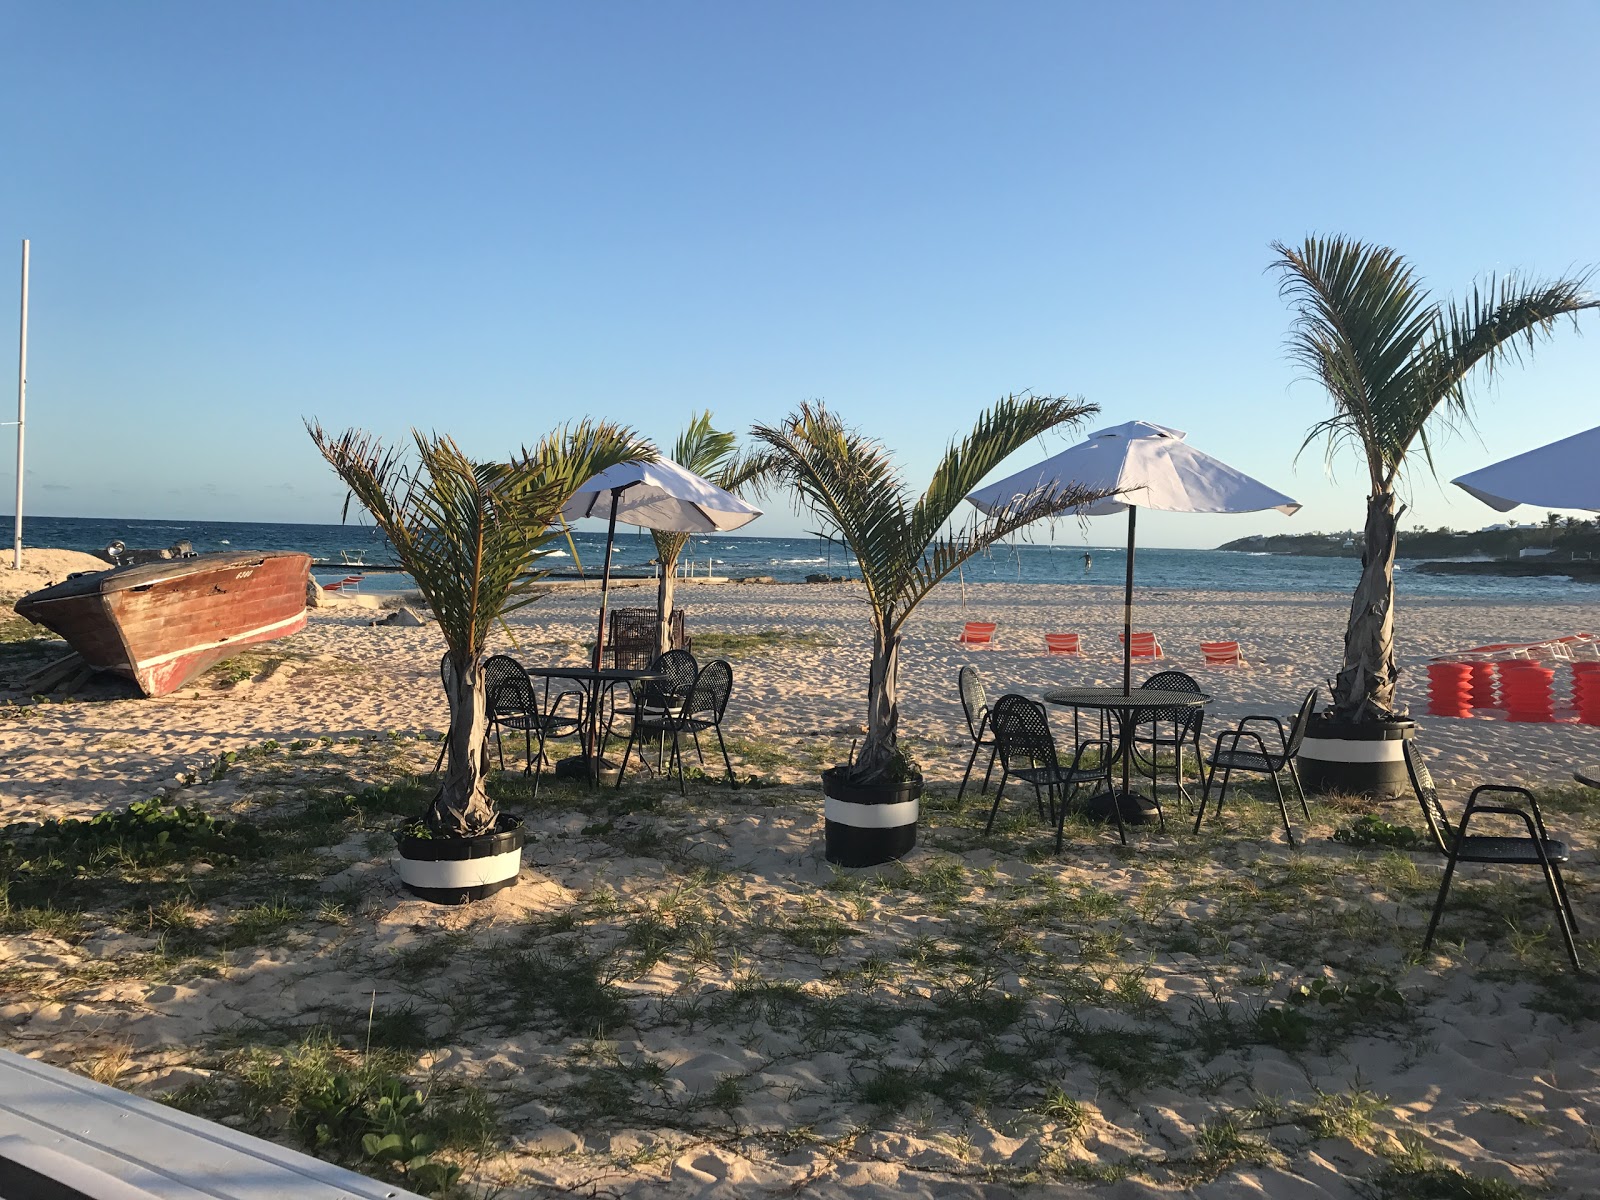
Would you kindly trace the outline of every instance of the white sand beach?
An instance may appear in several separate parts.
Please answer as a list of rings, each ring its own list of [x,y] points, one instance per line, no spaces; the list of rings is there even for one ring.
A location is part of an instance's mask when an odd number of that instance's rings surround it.
[[[1333,842],[1355,805],[1313,800],[1303,848],[1291,851],[1259,789],[1198,835],[1168,791],[1168,830],[1136,829],[1124,851],[1104,829],[1072,821],[1060,857],[1030,798],[1010,790],[993,837],[982,836],[990,796],[954,794],[970,746],[954,686],[959,665],[975,661],[994,695],[1119,680],[1120,589],[995,585],[944,588],[919,611],[902,654],[901,730],[930,780],[919,848],[901,864],[851,873],[825,863],[816,768],[843,757],[860,728],[866,669],[865,608],[853,585],[728,585],[679,590],[701,658],[717,656],[718,637],[779,631],[770,647],[739,648],[727,731],[736,763],[771,786],[725,789],[714,753],[686,796],[646,778],[604,794],[546,782],[532,800],[510,744],[501,800],[531,834],[519,884],[478,905],[444,909],[409,898],[393,880],[386,830],[432,765],[444,719],[437,630],[374,627],[365,608],[314,609],[308,629],[163,700],[133,699],[121,684],[97,682],[65,702],[13,694],[0,715],[0,804],[8,824],[87,816],[159,795],[220,817],[265,823],[282,856],[177,862],[61,880],[6,859],[0,1037],[6,1045],[304,1147],[290,1097],[263,1084],[323,1061],[381,1061],[458,1117],[441,1157],[462,1164],[473,1195],[760,1196],[1358,1197],[1397,1179],[1452,1172],[1563,1197],[1600,1193],[1600,987],[1567,968],[1537,872],[1464,868],[1433,955],[1419,955],[1440,857]],[[1596,806],[1570,781],[1573,768],[1600,764],[1600,728],[1426,716],[1426,659],[1485,642],[1547,638],[1597,626],[1594,604],[1526,605],[1400,598],[1403,698],[1451,807],[1478,781],[1526,782],[1574,849],[1568,876],[1582,932],[1595,928]],[[1210,692],[1208,732],[1255,712],[1284,716],[1335,672],[1348,598],[1331,594],[1140,592],[1134,619]],[[595,592],[566,588],[516,615],[494,643],[528,664],[581,661],[593,631]],[[1203,670],[1199,641],[1237,638],[1254,667]],[[970,655],[953,641],[964,618],[998,622],[998,648]],[[1044,632],[1081,632],[1083,660],[1044,657]],[[1417,806],[1394,803],[1382,815],[1421,828]],[[653,588],[621,588],[615,604],[652,604]]]

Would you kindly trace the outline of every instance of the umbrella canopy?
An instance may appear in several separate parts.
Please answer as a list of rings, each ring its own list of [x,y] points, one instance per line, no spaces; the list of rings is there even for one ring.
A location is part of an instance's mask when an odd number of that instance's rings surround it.
[[[1136,509],[1141,506],[1163,511],[1203,513],[1242,513],[1273,509],[1290,516],[1301,507],[1296,501],[1187,444],[1185,432],[1141,421],[1135,421],[1097,431],[1086,440],[1034,466],[971,493],[967,498],[984,513],[994,515],[1042,494],[1073,484],[1099,491],[1117,491],[1118,495],[1082,507],[1082,516],[1108,515],[1127,510],[1129,518],[1124,615],[1124,692],[1131,690],[1131,647]]]
[[[725,532],[742,527],[762,514],[760,509],[667,458],[652,462],[623,463],[588,480],[561,512],[567,522],[594,516],[608,521],[598,630],[592,664],[597,671],[602,665],[613,545],[617,520],[655,530],[688,533]]]
[[[651,463],[623,463],[588,480],[561,512],[567,522],[589,517],[612,518],[612,499],[616,500],[615,517],[623,522],[655,530],[688,533],[728,532],[739,528],[761,515],[761,510],[667,458]]]
[[[986,513],[993,514],[1037,493],[1073,483],[1098,491],[1116,491],[1122,494],[1084,507],[1081,514],[1092,516],[1115,514],[1135,505],[1163,511],[1199,513],[1241,513],[1274,509],[1290,516],[1301,507],[1297,502],[1188,444],[1184,432],[1139,420],[1097,431],[1084,441],[1040,463],[970,494],[968,499]]]
[[[1453,483],[1498,511],[1508,511],[1522,503],[1548,508],[1600,511],[1600,477],[1595,468],[1600,462],[1600,426],[1502,461],[1454,479]]]

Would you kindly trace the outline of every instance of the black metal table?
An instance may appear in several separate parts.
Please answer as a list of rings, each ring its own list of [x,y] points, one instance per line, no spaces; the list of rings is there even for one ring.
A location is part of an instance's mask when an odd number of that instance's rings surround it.
[[[585,685],[588,702],[581,753],[555,763],[556,778],[569,778],[580,775],[587,779],[591,787],[597,786],[606,766],[599,745],[599,714],[602,694],[605,688],[619,682],[652,682],[668,678],[661,673],[642,669],[600,668],[577,665],[554,666],[525,668],[528,676],[545,679],[545,707],[548,712],[549,685],[551,679],[568,679]]]
[[[1138,688],[1125,692],[1120,688],[1071,688],[1046,691],[1042,698],[1048,703],[1070,708],[1096,710],[1110,714],[1115,720],[1116,735],[1112,748],[1112,768],[1120,761],[1122,768],[1121,790],[1101,794],[1090,798],[1088,802],[1092,812],[1103,804],[1116,820],[1121,840],[1126,845],[1125,806],[1136,820],[1143,820],[1143,797],[1131,790],[1131,762],[1135,728],[1140,714],[1163,709],[1202,707],[1210,699],[1209,694]]]

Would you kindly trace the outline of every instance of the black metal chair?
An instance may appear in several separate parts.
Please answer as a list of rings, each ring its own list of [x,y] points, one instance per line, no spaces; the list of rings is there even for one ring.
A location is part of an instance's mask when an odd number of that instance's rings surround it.
[[[1517,786],[1485,785],[1473,788],[1458,826],[1449,820],[1425,762],[1409,741],[1404,744],[1404,755],[1410,781],[1437,846],[1448,859],[1423,946],[1425,954],[1431,947],[1457,865],[1462,862],[1541,867],[1566,950],[1575,969],[1582,970],[1575,946],[1576,919],[1559,867],[1571,857],[1566,843],[1550,838],[1533,792]],[[1513,817],[1522,821],[1528,835],[1506,836],[1467,834],[1472,819],[1485,813]],[[1511,796],[1524,801],[1526,806],[1504,802],[1479,803],[1480,795],[1491,800]]]
[[[613,723],[619,716],[630,720],[630,729],[622,760],[624,767],[635,744],[647,730],[659,734],[657,770],[661,769],[665,744],[666,718],[681,711],[699,674],[698,665],[688,650],[672,650],[660,655],[651,662],[648,670],[664,679],[627,681],[627,702],[619,707],[614,700],[604,722],[605,731],[602,747],[609,741]],[[616,786],[620,788],[624,772],[619,770]],[[640,759],[644,761],[641,744]]]
[[[1176,783],[1179,796],[1192,804],[1192,798],[1183,783],[1184,749],[1186,742],[1194,747],[1196,763],[1204,774],[1204,759],[1200,744],[1200,732],[1204,717],[1204,708],[1196,706],[1175,707],[1141,712],[1135,723],[1132,750],[1137,764],[1143,765],[1146,759],[1137,752],[1140,745],[1151,747],[1148,761],[1153,799],[1159,809],[1157,770],[1159,752],[1166,747],[1174,750],[1176,761]],[[1199,694],[1202,689],[1197,681],[1182,671],[1161,671],[1142,682],[1141,689],[1160,690]]]
[[[1217,796],[1216,811],[1219,815],[1233,771],[1270,775],[1272,779],[1287,838],[1291,848],[1295,843],[1279,774],[1287,769],[1295,785],[1303,811],[1309,820],[1309,810],[1294,760],[1307,731],[1317,698],[1317,688],[1308,692],[1290,728],[1286,731],[1281,720],[1272,716],[1247,715],[1234,729],[1219,732],[1209,762],[1194,832],[1198,834],[1218,769],[1223,771],[1221,788]],[[1261,734],[1248,728],[1252,722],[1269,722],[1277,728],[1279,747],[1270,751]],[[1248,739],[1257,749],[1240,749],[1239,742]]]
[[[496,655],[487,660],[484,667],[487,691],[486,704],[487,716],[495,734],[500,766],[504,771],[503,731],[509,729],[524,732],[526,764],[524,773],[534,776],[533,796],[537,798],[541,763],[547,742],[552,739],[576,736],[583,728],[584,703],[581,691],[565,690],[545,699],[543,704],[520,663],[508,656]],[[576,701],[577,714],[569,716],[562,713],[563,702],[568,696]],[[533,740],[535,733],[538,737],[536,756]]]
[[[990,833],[1007,783],[1013,776],[1032,784],[1041,816],[1045,813],[1045,797],[1049,798],[1049,819],[1056,825],[1056,852],[1061,850],[1067,802],[1083,783],[1102,781],[1108,791],[1114,790],[1110,774],[1111,746],[1107,740],[1089,739],[1077,743],[1070,768],[1062,768],[1044,705],[1020,695],[1007,693],[998,700],[990,711],[990,722],[1003,771],[985,830]],[[1090,750],[1098,751],[1099,759],[1092,768],[1083,764]]]
[[[724,761],[730,788],[738,785],[720,728],[732,692],[733,676],[731,665],[725,660],[713,660],[701,668],[686,699],[679,708],[660,717],[643,719],[647,730],[660,726],[663,736],[671,740],[671,753],[666,766],[669,775],[676,766],[681,795],[686,793],[682,748],[682,734],[690,733],[699,759],[703,767],[704,758],[698,734],[708,730],[715,732]],[[643,761],[643,747],[640,743],[639,754]],[[626,769],[626,757],[621,768]]]
[[[980,673],[976,667],[966,664],[960,670],[958,677],[958,689],[969,733],[973,740],[973,746],[957,797],[958,801],[962,798],[980,750],[986,746],[990,748],[990,756],[980,792],[987,792],[997,755],[996,743],[990,723],[990,711]]]

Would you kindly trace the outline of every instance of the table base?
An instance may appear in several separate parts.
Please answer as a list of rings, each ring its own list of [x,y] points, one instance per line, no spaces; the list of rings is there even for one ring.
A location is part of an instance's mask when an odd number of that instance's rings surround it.
[[[1116,809],[1120,808],[1123,823],[1130,825],[1140,825],[1156,823],[1159,817],[1158,809],[1148,797],[1136,792],[1119,790],[1115,792],[1100,792],[1080,802],[1077,806],[1093,821],[1115,822],[1117,818]]]
[[[621,764],[614,760],[603,758],[596,763],[592,756],[579,754],[556,761],[553,768],[553,775],[559,780],[579,779],[588,782],[594,781],[607,786],[616,785]]]

